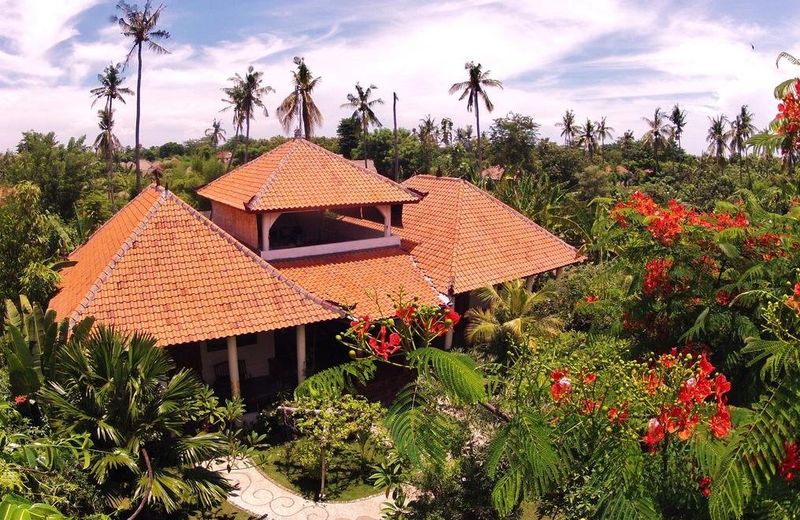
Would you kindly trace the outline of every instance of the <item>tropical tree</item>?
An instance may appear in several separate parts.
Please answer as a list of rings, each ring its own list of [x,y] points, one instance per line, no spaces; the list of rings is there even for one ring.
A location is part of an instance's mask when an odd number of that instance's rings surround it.
[[[226,138],[225,136],[226,132],[222,127],[222,122],[215,118],[212,123],[211,127],[205,130],[205,135],[208,139],[212,147],[216,148],[220,143],[225,142]]]
[[[707,150],[709,154],[714,156],[720,166],[723,164],[725,152],[729,150],[728,141],[730,134],[728,128],[728,120],[723,114],[716,117],[709,117],[710,125],[707,133],[706,140],[708,144]]]
[[[229,79],[234,86],[223,89],[229,99],[225,101],[231,103],[226,109],[232,107],[245,126],[245,152],[244,161],[247,162],[249,158],[249,146],[250,122],[260,108],[266,118],[269,112],[263,102],[263,96],[275,90],[270,86],[262,85],[264,72],[256,71],[251,64],[244,76],[237,74]]]
[[[244,92],[240,87],[239,84],[223,90],[227,97],[221,100],[229,105],[220,111],[232,109],[232,123],[234,130],[234,145],[226,168],[230,168],[237,149],[244,124],[244,115],[241,109]]]
[[[114,207],[114,191],[112,183],[113,161],[113,153],[119,146],[119,142],[113,135],[113,101],[118,100],[124,104],[125,102],[124,95],[133,95],[134,93],[131,89],[121,86],[125,79],[121,74],[122,64],[109,64],[102,73],[97,75],[97,79],[101,86],[91,89],[90,93],[94,96],[93,106],[101,99],[105,100],[105,107],[103,111],[98,112],[100,120],[100,129],[108,134],[102,140],[112,145],[116,140],[116,146],[103,146],[101,155],[106,159],[109,200]],[[95,140],[95,150],[101,151]]]
[[[610,139],[614,137],[613,136],[614,128],[607,125],[606,120],[606,116],[603,116],[599,122],[596,122],[596,134],[600,141],[600,146],[602,151],[606,139]]]
[[[108,103],[105,108],[98,111],[98,124],[100,131],[94,142],[94,147],[97,153],[105,159],[107,165],[106,170],[107,174],[108,194],[113,210],[114,204],[114,190],[112,177],[114,153],[121,148],[120,141],[113,132],[114,124],[113,111]]]
[[[474,106],[475,111],[478,154],[479,163],[483,160],[481,145],[480,119],[479,112],[479,99],[483,100],[485,108],[490,112],[494,110],[494,106],[487,94],[485,89],[489,87],[494,87],[503,88],[502,82],[498,80],[490,78],[490,70],[483,71],[481,63],[467,62],[464,67],[468,72],[469,80],[453,84],[449,90],[449,94],[461,93],[459,100],[467,99],[467,110],[471,112]]]
[[[574,137],[578,134],[580,127],[576,123],[575,114],[573,110],[567,110],[562,118],[562,121],[555,125],[562,128],[561,135],[564,139],[565,145],[571,145]]]
[[[453,121],[447,117],[443,117],[440,123],[440,132],[443,144],[447,147],[451,144],[453,136]]]
[[[673,135],[677,143],[679,148],[681,148],[681,139],[686,123],[686,114],[685,110],[682,110],[678,104],[675,104],[669,116],[669,121],[672,123]]]
[[[137,5],[130,5],[125,0],[120,0],[116,6],[121,15],[112,17],[112,21],[118,24],[124,36],[132,39],[132,45],[126,57],[125,66],[129,63],[135,52],[137,59],[136,116],[134,157],[136,176],[136,183],[135,188],[137,192],[141,190],[140,144],[141,98],[142,66],[142,50],[145,43],[149,49],[157,54],[165,54],[170,52],[159,43],[170,37],[170,32],[157,28],[160,16],[165,6],[161,4],[154,9],[150,0],[146,1],[144,8],[140,10]]]
[[[537,337],[554,335],[560,331],[562,324],[558,318],[551,316],[543,316],[540,307],[548,301],[551,295],[545,292],[532,292],[527,289],[521,279],[503,283],[500,287],[488,286],[476,291],[476,296],[486,307],[473,307],[464,315],[467,320],[466,337],[467,342],[495,359],[504,359],[511,345],[533,345]]]
[[[596,124],[587,118],[585,125],[578,127],[577,130],[578,143],[582,146],[589,156],[590,158],[592,157],[597,145],[597,129]]]
[[[736,155],[741,158],[743,154],[746,155],[746,143],[748,139],[754,135],[757,129],[753,122],[754,116],[749,110],[747,105],[742,105],[739,113],[730,123],[731,127],[730,132],[730,147],[731,153]]]
[[[646,124],[647,128],[646,132],[642,135],[642,143],[652,148],[655,165],[655,171],[658,172],[658,153],[665,145],[666,141],[672,133],[672,128],[667,121],[669,120],[659,107],[655,109],[653,118],[649,119],[645,117],[643,120]]]
[[[130,504],[138,504],[131,518],[139,514],[148,503],[156,503],[171,514],[185,503],[196,501],[209,508],[228,496],[230,486],[221,474],[206,467],[204,462],[228,455],[228,439],[214,426],[215,418],[226,415],[216,407],[216,399],[191,370],[177,369],[167,352],[157,346],[154,337],[144,334],[127,335],[100,325],[83,341],[69,343],[58,351],[55,377],[39,393],[54,427],[64,433],[88,433],[98,451],[91,467],[91,474],[117,502],[128,498]]]
[[[439,136],[439,129],[434,118],[433,119],[429,113],[426,117],[420,119],[418,126],[418,135],[421,142],[425,143],[438,144]]]
[[[341,108],[353,108],[352,118],[360,122],[362,128],[362,132],[364,147],[364,166],[367,167],[368,153],[367,154],[368,129],[370,125],[381,127],[382,125],[375,114],[373,109],[376,105],[385,103],[381,98],[371,99],[373,90],[378,89],[374,84],[365,89],[356,82],[356,93],[347,95],[348,102],[341,105]]]
[[[292,72],[295,90],[284,99],[277,110],[278,117],[285,130],[289,132],[295,120],[301,122],[304,133],[306,139],[310,139],[314,128],[322,124],[323,117],[312,96],[313,90],[321,80],[321,76],[314,78],[312,73],[301,57],[295,57],[294,62],[297,66],[297,70]]]

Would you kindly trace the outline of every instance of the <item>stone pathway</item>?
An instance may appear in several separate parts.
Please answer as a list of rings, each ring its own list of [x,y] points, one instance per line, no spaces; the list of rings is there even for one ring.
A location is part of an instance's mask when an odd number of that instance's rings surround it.
[[[280,486],[268,478],[248,460],[236,464],[230,473],[226,473],[224,467],[220,468],[227,479],[237,486],[237,490],[227,499],[237,507],[253,514],[262,520],[281,520],[285,519],[302,520],[379,520],[381,505],[386,500],[383,494],[350,502],[330,503],[317,503],[306,499]]]

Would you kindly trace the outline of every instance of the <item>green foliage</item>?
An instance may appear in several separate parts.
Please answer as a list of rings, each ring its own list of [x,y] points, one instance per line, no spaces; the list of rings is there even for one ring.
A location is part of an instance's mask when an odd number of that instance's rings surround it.
[[[0,503],[0,517],[4,520],[66,520],[67,517],[63,516],[56,508],[45,504],[38,503],[34,504],[17,495],[5,495]]]
[[[516,174],[522,172],[531,172],[534,168],[534,157],[533,150],[537,140],[540,126],[529,116],[511,112],[505,118],[496,118],[490,128],[489,135],[489,153],[492,164],[500,165],[506,169],[509,174]]]

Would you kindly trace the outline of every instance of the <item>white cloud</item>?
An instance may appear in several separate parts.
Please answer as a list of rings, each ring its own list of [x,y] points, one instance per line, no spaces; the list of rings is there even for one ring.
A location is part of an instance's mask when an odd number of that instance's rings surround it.
[[[720,113],[734,114],[743,103],[756,112],[757,124],[764,125],[773,115],[772,86],[792,71],[774,69],[774,56],[784,43],[789,50],[799,40],[797,31],[782,35],[784,41],[773,41],[767,28],[693,10],[675,10],[670,3],[647,7],[616,0],[590,0],[582,2],[548,2],[455,0],[430,6],[394,3],[383,11],[379,5],[355,18],[344,10],[341,18],[328,20],[322,35],[293,34],[288,26],[277,33],[252,34],[238,39],[222,33],[213,46],[186,42],[176,32],[166,45],[173,53],[161,57],[147,52],[144,63],[142,141],[146,145],[198,137],[214,117],[222,117],[221,91],[230,76],[252,64],[265,72],[266,82],[279,91],[266,99],[272,117],[255,120],[251,133],[258,138],[281,132],[273,109],[290,90],[291,55],[303,55],[315,74],[324,77],[315,96],[326,117],[321,133],[332,135],[340,118],[350,114],[339,107],[356,82],[379,85],[378,94],[388,103],[377,110],[382,122],[391,122],[391,91],[399,92],[398,118],[401,125],[410,126],[429,113],[435,117],[450,116],[458,125],[474,122],[464,103],[446,92],[451,83],[462,80],[464,61],[481,61],[507,88],[490,92],[497,109],[493,114],[482,113],[482,129],[487,130],[491,119],[512,110],[532,115],[541,122],[543,135],[558,139],[556,123],[567,108],[574,109],[580,118],[607,116],[618,136],[625,130],[643,131],[642,116],[650,116],[657,105],[667,109],[679,101],[690,115],[684,143],[695,153],[703,148],[708,116]],[[43,9],[40,2],[0,0],[0,7],[12,15],[0,24],[0,38],[9,44],[0,49],[0,105],[5,117],[0,133],[0,149],[15,145],[23,129],[54,130],[62,137],[97,132],[87,84],[109,61],[123,61],[129,44],[110,26],[76,40],[76,18],[96,1],[58,2],[58,8]],[[118,136],[125,143],[133,143],[134,99],[117,111]],[[129,86],[135,86],[135,65],[127,70]],[[63,52],[52,52],[60,44]]]

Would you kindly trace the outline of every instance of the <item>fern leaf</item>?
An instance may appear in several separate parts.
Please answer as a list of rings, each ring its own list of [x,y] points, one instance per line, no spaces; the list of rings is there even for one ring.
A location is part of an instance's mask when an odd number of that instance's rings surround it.
[[[431,375],[442,384],[449,397],[455,400],[467,403],[483,402],[487,399],[483,377],[473,359],[464,354],[446,351],[432,347],[425,347],[410,352],[407,356],[407,361],[423,375]]]

